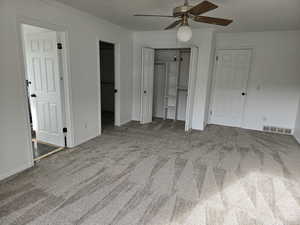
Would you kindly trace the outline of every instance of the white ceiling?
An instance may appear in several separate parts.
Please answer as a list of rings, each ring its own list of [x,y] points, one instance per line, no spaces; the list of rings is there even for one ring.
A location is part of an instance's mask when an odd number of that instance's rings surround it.
[[[228,18],[234,20],[234,23],[222,30],[229,31],[254,31],[277,30],[293,30],[300,29],[300,0],[210,0],[219,6],[219,8],[204,15]],[[56,0],[87,12],[121,26],[133,30],[158,30],[162,29],[171,23],[175,19],[169,18],[147,18],[133,17],[132,15],[137,13],[142,14],[152,14],[154,13],[172,15],[172,8],[183,3],[185,0]],[[194,23],[193,21],[192,26],[197,28],[208,27],[207,25]],[[194,0],[190,2],[191,6],[203,0],[195,1]],[[216,26],[209,26],[212,27],[220,28]]]

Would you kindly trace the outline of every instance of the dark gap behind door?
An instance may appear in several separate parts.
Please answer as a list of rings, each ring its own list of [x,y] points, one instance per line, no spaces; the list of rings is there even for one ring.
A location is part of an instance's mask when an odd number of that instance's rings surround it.
[[[115,53],[114,44],[109,43],[100,41],[100,66],[101,88],[101,95],[102,127],[102,131],[110,127],[113,127],[115,123]]]

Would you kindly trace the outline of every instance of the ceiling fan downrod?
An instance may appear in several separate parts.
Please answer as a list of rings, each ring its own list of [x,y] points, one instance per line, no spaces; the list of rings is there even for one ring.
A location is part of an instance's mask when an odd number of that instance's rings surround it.
[[[186,14],[182,16],[182,21],[181,25],[184,26],[189,26],[188,22],[188,18],[189,18],[187,14]]]

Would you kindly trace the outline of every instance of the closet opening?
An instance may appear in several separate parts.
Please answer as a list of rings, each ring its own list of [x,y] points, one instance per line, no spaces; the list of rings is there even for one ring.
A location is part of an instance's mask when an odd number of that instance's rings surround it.
[[[192,129],[193,121],[194,101],[196,77],[198,64],[198,55],[199,51],[197,47],[174,49],[156,49],[145,47],[142,50],[142,64],[141,95],[141,116],[140,120],[142,124],[153,123],[151,122],[160,123],[156,120],[163,122],[170,121],[174,121],[176,122],[175,126],[183,127],[184,131],[189,131]]]
[[[154,75],[153,92],[153,120],[158,119],[178,121],[186,121],[186,111],[188,91],[189,71],[190,63],[190,59],[191,49],[159,49],[155,51]]]

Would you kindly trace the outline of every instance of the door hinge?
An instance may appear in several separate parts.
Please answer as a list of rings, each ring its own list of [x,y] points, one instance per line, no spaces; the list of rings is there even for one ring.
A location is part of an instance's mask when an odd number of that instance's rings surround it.
[[[57,49],[61,50],[62,48],[63,50],[63,46],[62,43],[57,43]]]
[[[26,86],[29,87],[30,86],[32,82],[28,80],[26,80]]]
[[[68,132],[66,127],[63,128],[63,133],[67,133]]]

